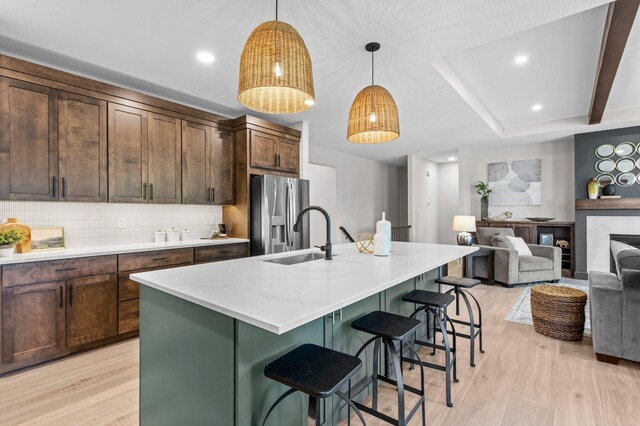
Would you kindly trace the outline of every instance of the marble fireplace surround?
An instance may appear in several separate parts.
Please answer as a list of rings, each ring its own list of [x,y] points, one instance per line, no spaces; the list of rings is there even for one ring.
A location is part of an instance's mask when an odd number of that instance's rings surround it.
[[[587,271],[610,271],[610,248],[609,243],[611,234],[640,235],[640,216],[587,216],[587,233],[586,237],[587,247]]]

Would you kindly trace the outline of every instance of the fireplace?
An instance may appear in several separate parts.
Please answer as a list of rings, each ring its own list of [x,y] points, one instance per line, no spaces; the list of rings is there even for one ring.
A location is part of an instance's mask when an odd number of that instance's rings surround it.
[[[617,241],[634,247],[640,249],[640,235],[638,235],[610,234],[610,241]],[[612,254],[610,254],[610,272],[616,273],[615,262]]]

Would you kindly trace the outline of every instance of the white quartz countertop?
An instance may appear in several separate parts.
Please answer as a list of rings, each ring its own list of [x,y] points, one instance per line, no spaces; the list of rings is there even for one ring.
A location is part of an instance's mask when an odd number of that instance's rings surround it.
[[[63,259],[128,253],[194,247],[250,242],[246,239],[231,238],[214,240],[208,239],[198,239],[168,243],[142,243],[100,246],[77,248],[56,250],[42,251],[21,254],[17,254],[7,257],[0,257],[0,265],[40,261],[56,260]]]
[[[359,301],[442,265],[476,251],[478,247],[398,242],[393,242],[391,255],[387,257],[360,254],[353,243],[333,246],[334,259],[330,262],[323,259],[291,265],[274,264],[263,260],[311,252],[320,252],[316,249],[309,249],[296,252],[262,256],[141,273],[130,275],[133,280],[277,334],[282,334],[332,312]]]

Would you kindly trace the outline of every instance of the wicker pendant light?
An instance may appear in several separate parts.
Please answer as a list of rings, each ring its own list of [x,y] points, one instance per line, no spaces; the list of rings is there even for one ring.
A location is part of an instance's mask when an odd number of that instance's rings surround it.
[[[374,70],[373,53],[380,49],[380,44],[373,42],[366,45],[365,50],[372,53],[372,84],[359,92],[355,98],[350,110],[347,133],[347,139],[351,142],[363,144],[369,144],[387,142],[399,138],[399,121],[396,103],[388,90],[383,87],[374,84]]]
[[[315,101],[311,59],[305,44],[299,34],[291,25],[277,20],[277,0],[276,1],[276,20],[265,22],[253,30],[246,43],[241,56],[238,98],[239,102],[250,109],[263,113],[286,114],[301,112],[309,109],[314,105]]]

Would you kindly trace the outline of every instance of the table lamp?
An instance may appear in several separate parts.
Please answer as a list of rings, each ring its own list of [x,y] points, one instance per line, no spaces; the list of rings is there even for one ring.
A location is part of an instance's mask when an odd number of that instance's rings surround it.
[[[459,232],[457,239],[458,245],[465,245],[470,246],[473,242],[473,237],[470,232],[476,232],[476,220],[475,216],[469,216],[455,215],[453,219],[452,230]]]

